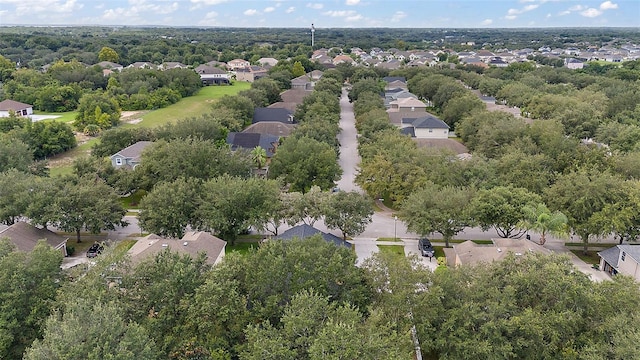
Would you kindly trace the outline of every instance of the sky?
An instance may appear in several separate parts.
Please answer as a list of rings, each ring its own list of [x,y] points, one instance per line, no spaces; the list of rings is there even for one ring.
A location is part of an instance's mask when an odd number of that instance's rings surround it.
[[[0,25],[141,25],[207,27],[280,27],[309,28],[313,22],[316,29],[327,28],[409,27],[414,28],[506,28],[529,27],[640,27],[640,0],[455,0],[319,0],[311,1],[289,0],[0,0]]]

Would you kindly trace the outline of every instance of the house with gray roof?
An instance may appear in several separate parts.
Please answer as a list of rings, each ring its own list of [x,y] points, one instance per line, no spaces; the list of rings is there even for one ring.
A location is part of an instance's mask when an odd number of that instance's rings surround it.
[[[153,143],[149,141],[140,141],[123,149],[118,152],[110,157],[111,162],[113,167],[117,169],[134,169],[140,164],[142,151]]]
[[[402,118],[402,128],[410,127],[413,128],[413,137],[424,139],[447,139],[449,134],[449,126],[443,121],[431,114],[426,113],[426,115],[418,118]]]
[[[18,116],[27,117],[33,114],[33,106],[29,104],[22,103],[17,101],[7,99],[0,102],[0,117],[8,117],[10,112],[12,111]]]
[[[640,281],[640,245],[635,245],[624,244],[618,245],[597,253],[600,257],[600,262],[599,266],[600,270],[605,271],[611,275],[621,274],[633,277],[636,281]]]
[[[32,251],[40,240],[44,240],[45,242],[56,250],[60,251],[63,256],[67,256],[67,249],[66,249],[68,237],[61,236],[47,229],[39,228],[25,222],[20,221],[13,224],[0,231],[0,238],[7,238],[15,245],[18,250],[26,252]]]
[[[289,229],[277,236],[273,237],[273,239],[284,240],[291,240],[295,238],[304,239],[318,234],[326,241],[334,244],[341,247],[352,248],[352,245],[339,237],[332,234],[326,233],[319,230],[309,225],[305,224],[300,224]]]
[[[255,108],[252,123],[256,123],[264,121],[275,121],[284,123],[291,124],[295,123],[293,116],[293,112],[284,108],[272,108],[262,107],[260,108]]]
[[[251,150],[258,146],[259,146],[265,150],[267,158],[272,158],[276,151],[280,137],[276,135],[259,133],[245,132],[229,132],[226,141],[230,146],[233,151],[240,149]]]

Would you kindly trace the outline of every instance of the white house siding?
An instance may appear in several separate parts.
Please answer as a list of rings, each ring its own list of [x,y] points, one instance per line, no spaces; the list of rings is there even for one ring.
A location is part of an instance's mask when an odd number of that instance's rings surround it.
[[[619,273],[626,275],[631,276],[638,281],[640,281],[640,264],[628,254],[621,250],[620,253],[620,257],[618,263],[618,269]],[[623,254],[625,254],[625,258],[626,259],[622,260]]]
[[[415,133],[415,137],[417,138],[428,139],[447,139],[448,137],[448,129],[443,129],[437,128],[439,129],[423,128],[416,128],[414,129]]]

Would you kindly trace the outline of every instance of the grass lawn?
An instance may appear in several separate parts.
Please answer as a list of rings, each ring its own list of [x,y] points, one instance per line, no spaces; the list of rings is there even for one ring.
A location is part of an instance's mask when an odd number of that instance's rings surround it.
[[[383,241],[398,242],[402,242],[404,241],[400,238],[386,237],[380,237],[382,238],[378,238],[377,241]]]
[[[70,123],[74,121],[77,114],[77,111],[66,112],[60,113],[53,113],[37,111],[33,111],[35,115],[52,115],[59,116],[59,117],[50,120],[58,121],[59,122]]]
[[[599,264],[601,258],[597,255],[598,251],[594,251],[590,250],[586,254],[581,250],[571,250],[571,252],[577,256],[586,263],[591,265],[595,264]]]
[[[161,109],[151,111],[142,116],[142,121],[137,124],[127,126],[146,127],[153,127],[188,117],[198,116],[207,113],[210,109],[210,105],[216,99],[225,95],[235,95],[239,92],[250,88],[252,83],[235,81],[232,86],[208,86],[201,88],[196,95],[182,99],[177,103]]]
[[[397,255],[404,257],[405,256],[404,245],[378,245],[379,251],[383,253],[389,253]]]
[[[49,159],[50,161],[50,176],[59,176],[69,174],[71,174],[73,170],[72,168],[73,160],[79,157],[90,154],[91,148],[98,141],[97,137],[90,140],[66,152],[57,155]]]
[[[255,242],[237,242],[233,245],[230,244],[232,243],[227,243],[225,252],[232,252],[244,255],[248,254],[252,249],[257,249],[259,243]]]
[[[128,195],[130,196],[120,198],[120,200],[123,206],[127,209],[135,209],[139,208],[139,204],[141,199],[145,196],[147,192],[144,190],[138,190],[132,194]]]
[[[124,240],[118,241],[116,246],[115,250],[118,251],[122,250],[124,252],[129,250],[137,241],[137,240],[130,239],[126,239]]]
[[[444,246],[434,246],[435,253],[434,258],[436,259],[440,257],[445,257],[445,254],[443,250],[444,248]]]

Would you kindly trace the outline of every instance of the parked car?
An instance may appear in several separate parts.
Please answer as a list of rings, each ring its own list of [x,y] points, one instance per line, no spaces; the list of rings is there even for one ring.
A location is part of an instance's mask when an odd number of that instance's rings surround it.
[[[93,258],[100,254],[104,248],[101,244],[97,243],[95,243],[91,245],[91,247],[87,250],[86,255],[89,258]]]
[[[435,255],[435,251],[429,239],[425,238],[420,238],[419,241],[418,246],[422,256],[425,257],[432,257]]]

